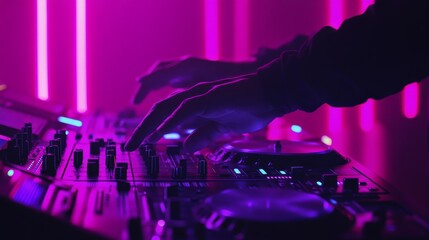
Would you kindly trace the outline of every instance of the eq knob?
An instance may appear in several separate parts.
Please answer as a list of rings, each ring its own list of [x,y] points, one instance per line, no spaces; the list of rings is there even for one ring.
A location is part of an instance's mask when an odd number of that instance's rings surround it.
[[[57,164],[58,165],[60,163],[61,159],[61,152],[62,154],[61,150],[62,148],[61,139],[55,139],[50,141],[50,146],[53,146],[55,149],[55,153]]]
[[[106,156],[106,165],[107,169],[108,169],[112,170],[114,167],[115,163],[115,159],[114,155],[110,154],[109,154],[107,155]]]
[[[147,173],[151,176],[157,176],[159,172],[159,157],[157,156],[152,156],[150,161],[149,168],[148,167],[149,173]]]
[[[42,173],[51,176],[55,176],[57,166],[56,165],[55,155],[51,153],[47,153],[43,155],[42,160]]]
[[[98,141],[91,141],[90,144],[90,154],[93,155],[99,155],[100,153],[100,142]]]
[[[27,133],[28,137],[29,144],[30,146],[30,150],[33,146],[33,140],[32,127],[32,123],[25,123],[23,130],[23,131]]]
[[[92,159],[88,159],[87,168],[87,173],[88,177],[98,177],[99,173],[99,159],[93,158]]]
[[[57,130],[57,131],[54,135],[54,139],[59,139],[61,142],[61,152],[64,152],[67,144],[67,135],[65,130]]]
[[[59,165],[61,156],[60,154],[60,150],[58,146],[56,145],[51,145],[46,147],[46,153],[50,153],[54,155],[54,158],[57,166]]]
[[[126,180],[127,178],[127,168],[125,167],[116,167],[115,170],[115,179],[122,180]]]
[[[174,167],[172,170],[172,178],[175,179],[183,179],[183,171],[182,167]]]
[[[179,164],[181,168],[182,173],[181,174],[181,178],[186,178],[187,176],[187,159],[180,159]]]
[[[201,178],[205,178],[207,175],[207,161],[204,159],[200,160],[199,159],[198,166],[198,174]]]
[[[83,160],[83,150],[81,149],[76,149],[74,152],[74,166],[75,168],[79,168],[82,164]]]

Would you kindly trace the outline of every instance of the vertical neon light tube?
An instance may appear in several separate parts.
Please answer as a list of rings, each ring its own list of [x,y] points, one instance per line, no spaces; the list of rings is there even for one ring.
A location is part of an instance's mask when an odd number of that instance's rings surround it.
[[[411,83],[404,88],[402,95],[402,112],[405,117],[411,119],[411,118],[415,118],[418,114],[419,108],[419,87],[418,83]]]
[[[360,120],[360,128],[364,131],[370,131],[373,129],[375,120],[374,117],[375,116],[374,109],[375,102],[371,99],[368,99],[368,101],[360,106],[359,110]],[[360,14],[364,13],[366,9],[367,9],[369,5],[373,4],[374,0],[361,0],[360,5]]]
[[[205,57],[210,60],[219,60],[219,36],[218,5],[218,0],[205,0],[205,10],[204,8],[205,14]]]
[[[334,28],[339,28],[343,20],[343,0],[330,0],[329,3],[329,14],[328,12],[329,20],[329,25],[333,27]],[[330,107],[328,111],[328,126],[330,131],[335,131],[335,132],[339,131],[342,127],[342,116],[343,114],[342,109],[338,108],[334,108]]]
[[[85,0],[76,0],[76,62],[76,88],[77,110],[78,112],[82,113],[87,111],[87,83],[86,60],[86,5]]]
[[[48,63],[47,40],[47,0],[37,0],[37,94],[38,98],[42,100],[46,100],[49,98],[48,85]]]
[[[234,3],[234,59],[237,61],[246,60],[249,56],[249,40],[248,42],[249,36],[249,0],[235,0]]]
[[[329,25],[333,27],[334,28],[339,28],[343,20],[343,0],[330,0],[329,4]]]

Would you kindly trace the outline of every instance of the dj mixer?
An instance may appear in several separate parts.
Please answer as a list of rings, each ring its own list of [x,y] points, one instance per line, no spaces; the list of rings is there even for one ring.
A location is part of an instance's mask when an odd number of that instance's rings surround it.
[[[429,239],[429,225],[424,219],[401,204],[401,195],[385,182],[356,161],[343,155],[324,143],[319,138],[303,137],[297,133],[293,139],[267,140],[263,132],[237,136],[226,136],[211,146],[192,154],[184,152],[182,148],[183,139],[192,131],[183,130],[167,135],[158,144],[142,144],[136,152],[123,151],[124,144],[135,126],[138,118],[128,114],[112,115],[100,113],[75,119],[59,116],[65,112],[49,112],[22,107],[18,104],[6,104],[7,100],[2,99],[0,111],[2,118],[0,125],[0,193],[1,231],[3,235],[12,238],[77,239],[312,239]]]

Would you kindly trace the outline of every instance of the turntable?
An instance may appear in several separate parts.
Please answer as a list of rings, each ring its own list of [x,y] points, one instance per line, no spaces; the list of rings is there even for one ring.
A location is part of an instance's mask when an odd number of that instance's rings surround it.
[[[207,198],[196,208],[195,213],[198,219],[207,229],[219,232],[227,232],[231,234],[235,234],[235,238],[252,239],[273,239],[283,236],[289,239],[323,238],[327,239],[338,238],[343,231],[352,225],[354,219],[351,217],[342,213],[334,204],[314,194],[296,191],[284,190],[268,188],[261,188],[259,189],[228,189]]]
[[[314,168],[326,167],[327,168],[345,164],[349,162],[349,160],[345,158],[329,146],[317,140],[295,141],[281,140],[283,141],[271,141],[260,139],[240,139],[224,145],[208,157],[215,162],[233,162],[242,165],[252,165],[271,166],[277,168],[282,168],[294,166],[300,166]]]

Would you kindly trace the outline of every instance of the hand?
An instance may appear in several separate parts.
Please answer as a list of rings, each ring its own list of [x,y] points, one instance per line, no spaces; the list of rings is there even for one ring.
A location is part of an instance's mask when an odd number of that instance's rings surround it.
[[[161,62],[156,64],[150,69],[148,74],[140,78],[139,77],[140,86],[134,98],[134,103],[138,104],[152,91],[168,85],[178,88],[188,88],[200,82],[209,82],[230,77],[238,76],[256,71],[256,63],[252,62],[244,62],[240,63],[228,62],[213,61],[195,58],[187,58],[179,60]]]
[[[153,143],[157,141],[165,134],[170,132],[177,126],[188,121],[198,121],[198,119],[204,119],[207,123],[197,128],[192,134],[190,134],[184,142],[184,149],[189,152],[193,152],[206,146],[217,138],[224,134],[233,132],[238,133],[252,132],[261,129],[278,116],[273,106],[268,102],[265,93],[261,90],[262,86],[254,74],[234,78],[219,80],[214,82],[200,83],[189,89],[176,94],[156,104],[134,131],[125,148],[128,152],[134,150],[144,141],[149,143]]]

